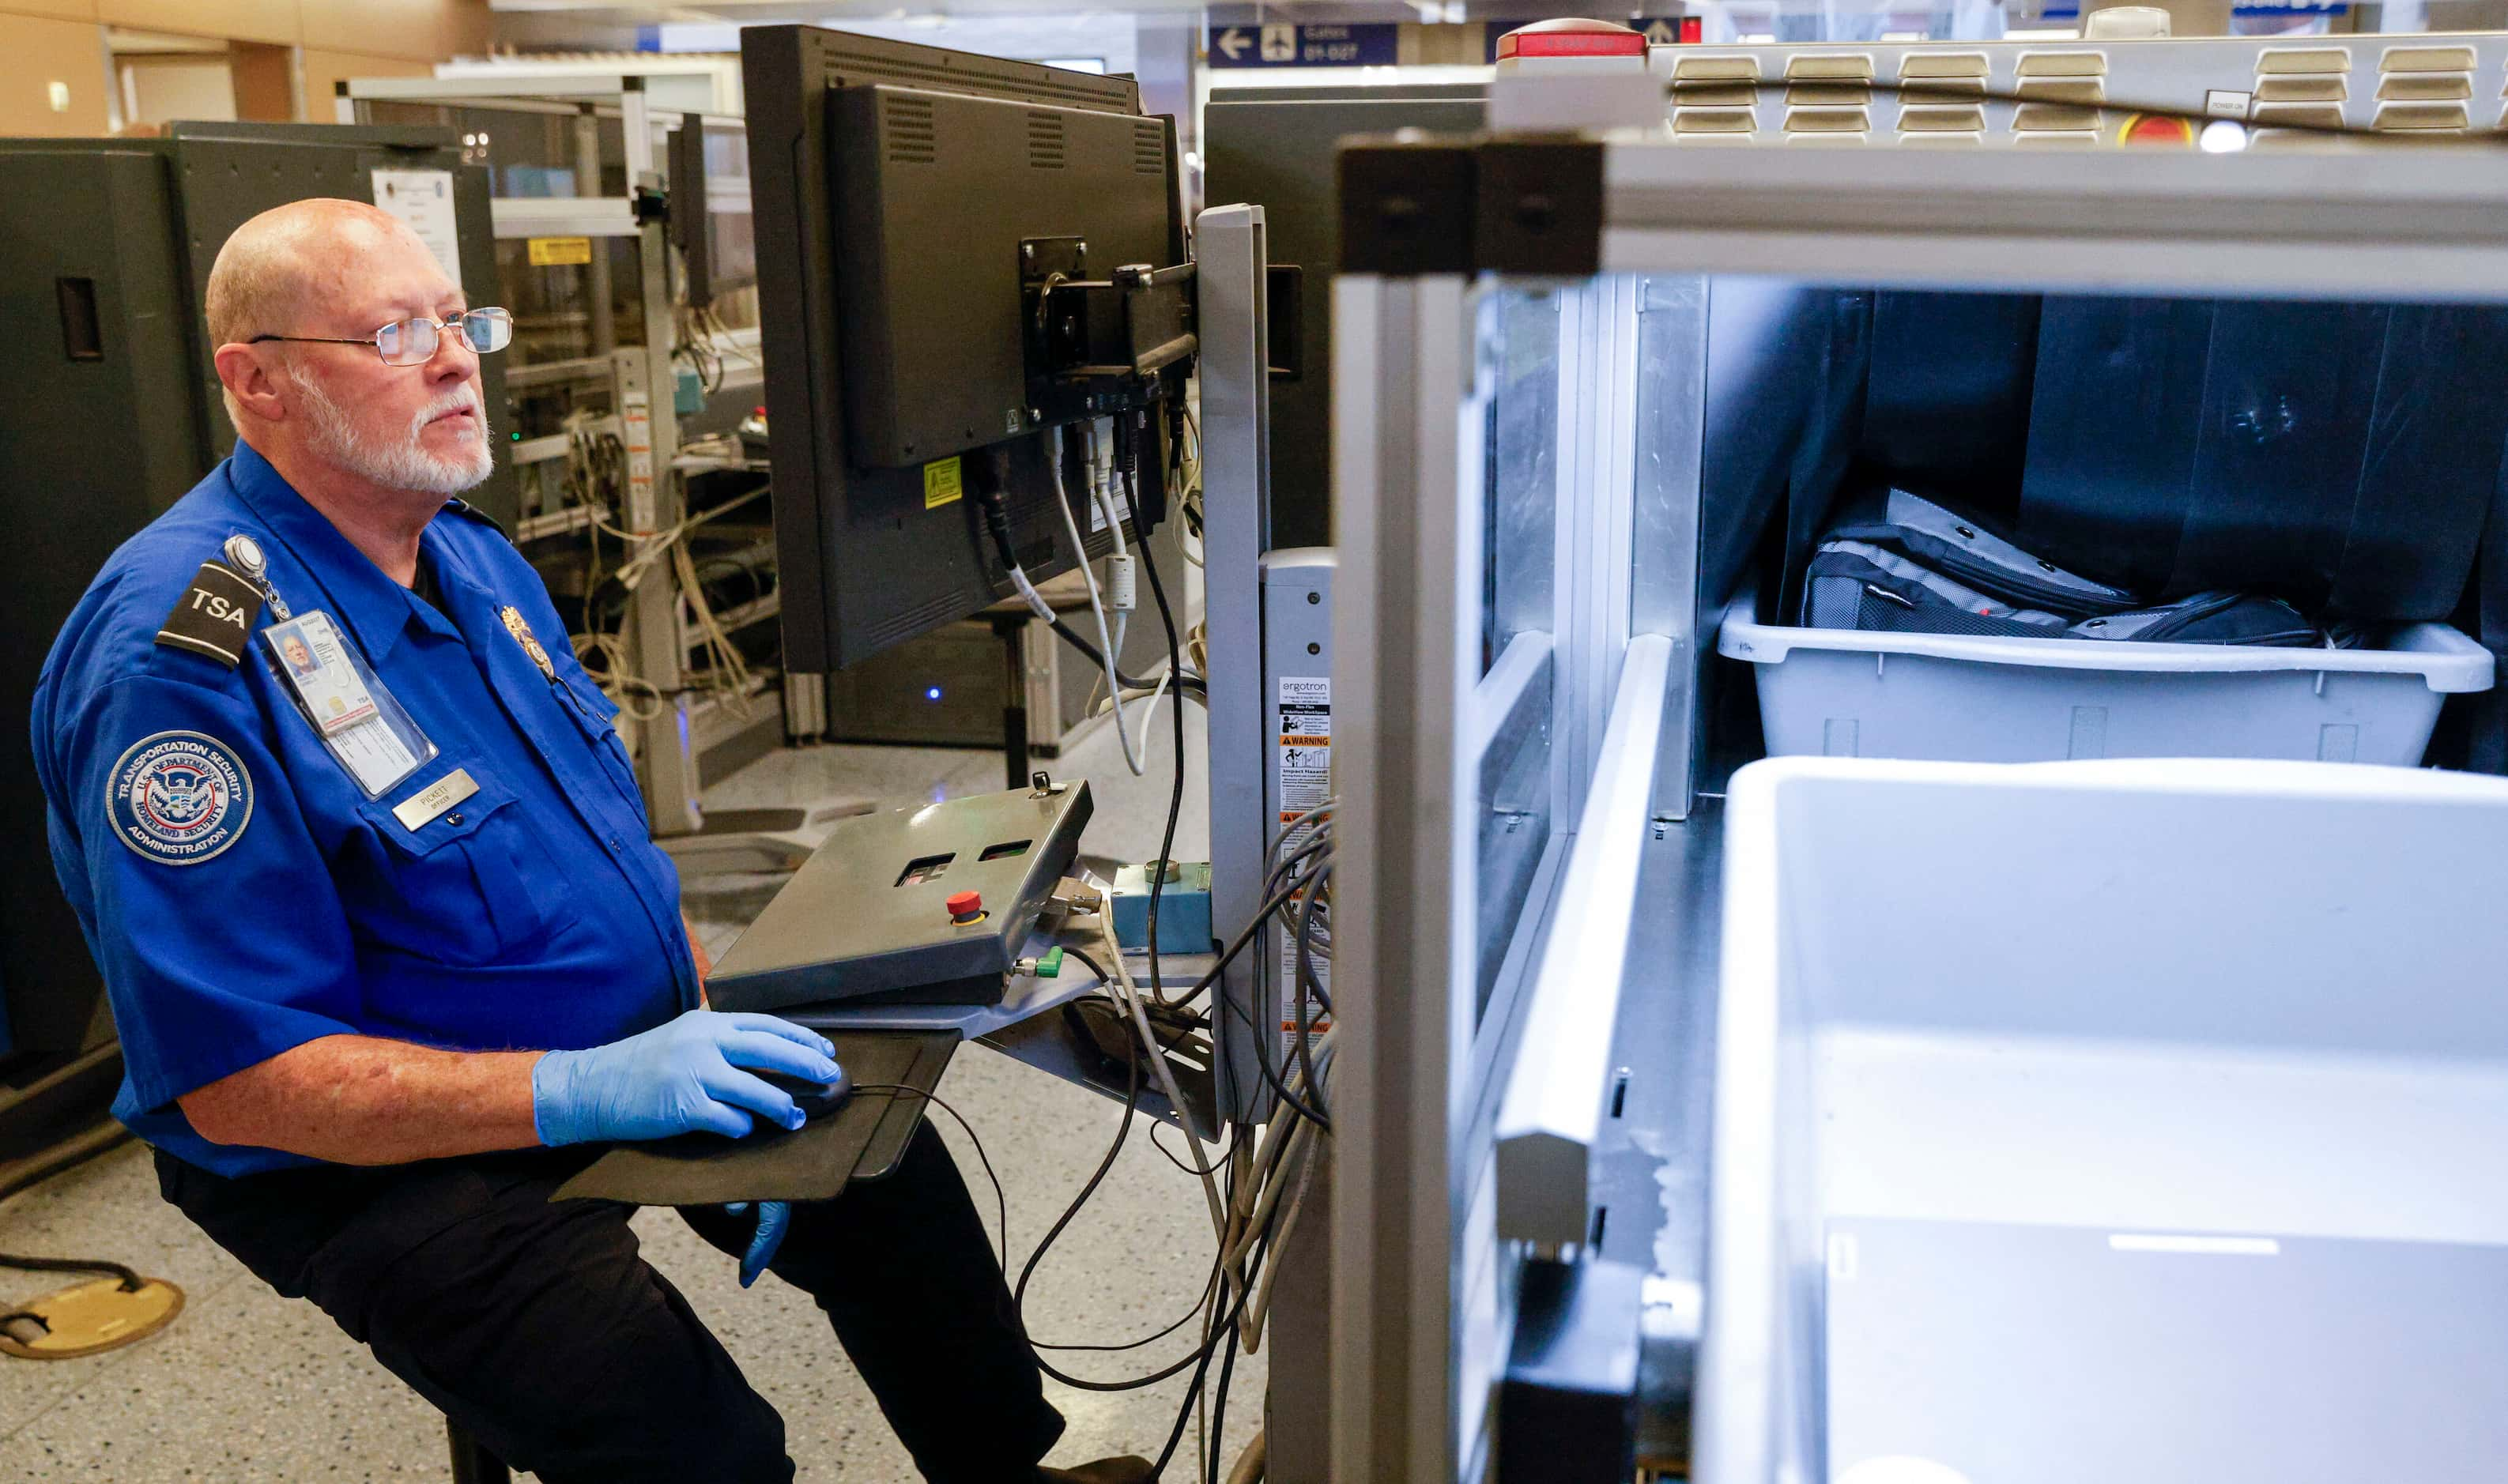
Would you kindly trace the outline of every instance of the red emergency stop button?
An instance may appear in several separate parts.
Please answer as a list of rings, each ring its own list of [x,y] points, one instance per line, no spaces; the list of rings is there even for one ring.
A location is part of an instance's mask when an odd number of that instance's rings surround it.
[[[954,924],[969,924],[981,921],[984,915],[980,893],[974,890],[964,890],[947,897],[945,906]]]
[[[1643,34],[1625,25],[1590,18],[1556,18],[1520,27],[1499,38],[1496,49],[1497,60],[1573,57],[1645,57],[1648,44]]]
[[[2119,143],[2131,146],[2192,148],[2196,144],[2196,132],[2192,122],[2184,119],[2145,114],[2132,116],[2119,130]]]

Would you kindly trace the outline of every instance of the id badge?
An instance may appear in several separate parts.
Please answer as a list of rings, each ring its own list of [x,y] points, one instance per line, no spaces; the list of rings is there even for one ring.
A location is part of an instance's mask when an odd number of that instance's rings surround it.
[[[379,798],[437,755],[437,749],[396,703],[325,613],[316,611],[267,628],[261,635],[278,673],[288,682],[300,707],[325,744],[369,798]]]

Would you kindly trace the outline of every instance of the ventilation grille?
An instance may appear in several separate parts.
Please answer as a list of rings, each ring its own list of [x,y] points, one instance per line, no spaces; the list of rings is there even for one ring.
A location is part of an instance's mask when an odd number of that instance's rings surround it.
[[[2476,54],[2470,46],[2398,46],[2388,48],[2381,54],[2374,127],[2381,131],[2464,132],[2469,127]]]
[[[2051,142],[2086,142],[2095,138],[2103,123],[2102,109],[2108,66],[2106,53],[2093,51],[2023,52],[2016,62],[2016,92],[2023,100],[2013,111],[2011,131],[2025,142],[2033,137],[2060,136]]]
[[[1136,173],[1163,176],[1166,170],[1166,150],[1163,125],[1155,120],[1134,121],[1133,157]]]
[[[1032,111],[1027,116],[1028,160],[1031,167],[1042,169],[1062,169],[1067,164],[1067,150],[1064,120],[1059,114]]]
[[[1684,55],[1676,60],[1672,95],[1672,123],[1675,134],[1727,139],[1753,134],[1756,127],[1755,105],[1758,95],[1759,61],[1754,55]]]
[[[2350,54],[2341,48],[2268,48],[2259,53],[2256,63],[2255,97],[2249,120],[2257,128],[2256,145],[2267,146],[2296,137],[2273,127],[2328,128],[2342,127],[2349,90]]]
[[[933,163],[937,159],[937,131],[934,103],[930,98],[886,93],[883,98],[883,121],[885,128],[888,162],[903,163]]]
[[[1785,132],[1790,135],[1863,134],[1870,129],[1871,82],[1875,76],[1874,58],[1868,54],[1802,54],[1788,58]]]
[[[1902,138],[1911,135],[1934,142],[1958,142],[1961,136],[1981,140],[1985,123],[1982,102],[1965,102],[1964,98],[1983,98],[1990,63],[1985,53],[1938,53],[1911,52],[1902,57],[1899,74],[1901,89],[1898,127]]]

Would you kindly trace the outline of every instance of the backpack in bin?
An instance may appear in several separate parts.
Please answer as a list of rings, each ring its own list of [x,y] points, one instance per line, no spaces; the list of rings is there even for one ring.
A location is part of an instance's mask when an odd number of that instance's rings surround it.
[[[1938,634],[2297,647],[2347,646],[2357,641],[2356,631],[2329,633],[2280,598],[2222,591],[2198,593],[2165,605],[2148,606],[2133,593],[2067,571],[2011,544],[1977,522],[1903,490],[1887,489],[1852,498],[1818,546],[1807,567],[1800,623],[1811,628]]]

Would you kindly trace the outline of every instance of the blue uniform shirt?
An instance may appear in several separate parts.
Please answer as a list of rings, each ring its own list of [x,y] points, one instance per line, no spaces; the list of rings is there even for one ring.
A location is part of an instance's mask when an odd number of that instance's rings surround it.
[[[698,1003],[673,864],[653,845],[610,703],[579,668],[536,572],[491,523],[448,505],[422,537],[444,605],[441,611],[385,575],[247,445],[113,556],[65,623],[43,669],[30,718],[55,866],[107,985],[128,1068],[115,1114],[149,1142],[200,1167],[231,1175],[314,1162],[275,1150],[208,1143],[183,1118],[177,1097],[316,1037],[351,1032],[461,1050],[583,1048],[646,1030]],[[265,606],[238,666],[158,638],[208,561],[239,532],[261,546],[270,586],[298,618],[322,611],[438,752],[382,797],[370,799],[307,718],[257,632],[276,620]],[[411,828],[393,807],[463,770],[478,791]],[[510,604],[556,669],[549,679],[501,616]]]

